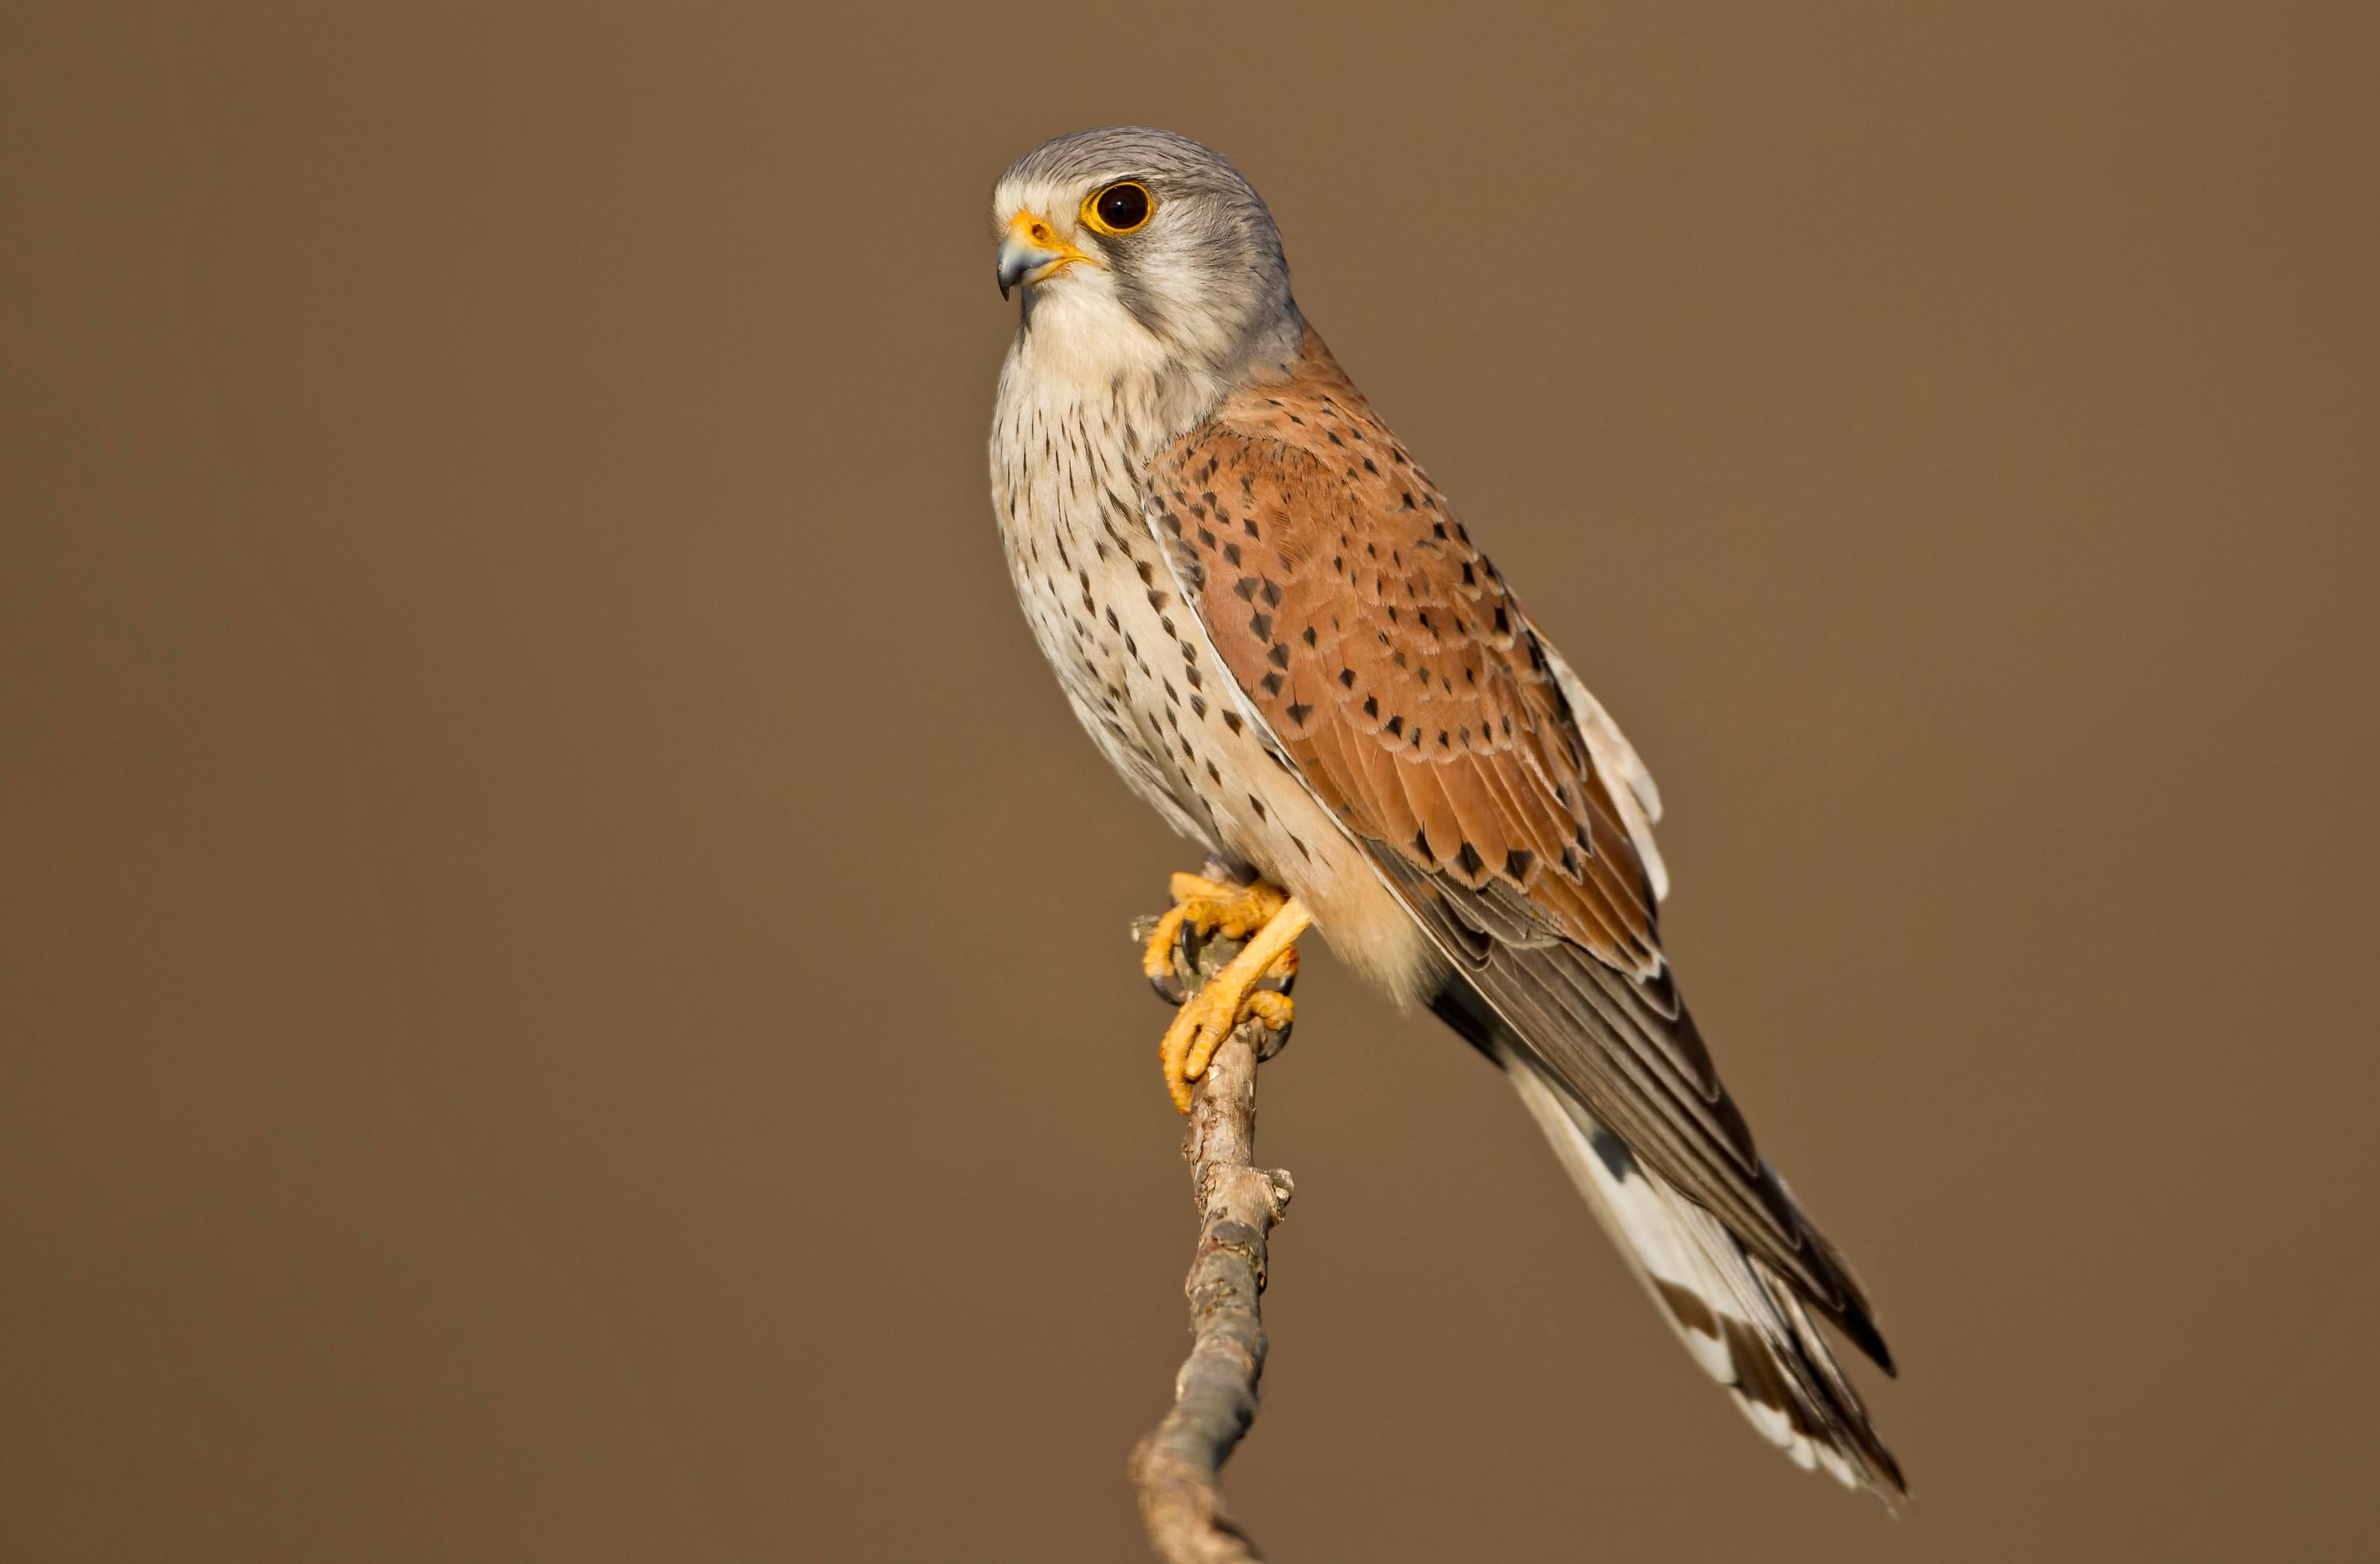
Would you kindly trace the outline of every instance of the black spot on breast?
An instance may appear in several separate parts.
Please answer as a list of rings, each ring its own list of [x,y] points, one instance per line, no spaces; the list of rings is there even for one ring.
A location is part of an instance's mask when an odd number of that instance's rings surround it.
[[[1236,710],[1227,710],[1222,713],[1223,721],[1229,731],[1237,735],[1242,730],[1244,725],[1244,720]]]

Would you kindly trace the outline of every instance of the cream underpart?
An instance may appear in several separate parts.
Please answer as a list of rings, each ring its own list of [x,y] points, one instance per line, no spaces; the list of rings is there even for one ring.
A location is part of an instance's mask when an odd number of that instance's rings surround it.
[[[1262,726],[1178,590],[1143,511],[1143,470],[1220,402],[1224,388],[1174,370],[1171,357],[1123,308],[1098,271],[1076,264],[1032,288],[1029,327],[1020,330],[1001,375],[990,451],[991,488],[1004,550],[1028,624],[1078,719],[1119,774],[1183,835],[1280,883],[1307,905],[1317,927],[1349,964],[1402,1001],[1423,997],[1438,984],[1440,959],[1342,827],[1269,751]]]

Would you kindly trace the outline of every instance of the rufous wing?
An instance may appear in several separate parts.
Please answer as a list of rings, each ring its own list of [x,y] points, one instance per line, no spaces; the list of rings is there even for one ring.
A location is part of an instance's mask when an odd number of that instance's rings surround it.
[[[1575,684],[1438,491],[1309,331],[1304,354],[1284,381],[1239,393],[1149,467],[1147,513],[1220,656],[1305,787],[1362,843],[1399,896],[1499,1022],[1661,1176],[1709,1210],[1874,1356],[1885,1357],[1856,1285],[1762,1160],[1672,984],[1656,929],[1659,872],[1648,832],[1656,795],[1618,731]]]

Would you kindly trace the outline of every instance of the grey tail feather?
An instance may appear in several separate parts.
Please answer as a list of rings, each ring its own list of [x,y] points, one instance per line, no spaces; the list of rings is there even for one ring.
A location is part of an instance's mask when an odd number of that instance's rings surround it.
[[[1461,1032],[1503,1068],[1588,1203],[1695,1362],[1725,1388],[1754,1426],[1804,1469],[1823,1469],[1848,1486],[1864,1486],[1891,1507],[1910,1491],[1898,1462],[1884,1443],[1807,1308],[1786,1279],[1745,1251],[1718,1218],[1641,1163],[1622,1142],[1547,1074],[1524,1049],[1448,1015]]]

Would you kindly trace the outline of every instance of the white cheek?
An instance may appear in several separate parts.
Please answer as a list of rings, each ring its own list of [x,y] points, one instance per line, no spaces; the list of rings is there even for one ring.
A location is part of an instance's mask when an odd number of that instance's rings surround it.
[[[1029,336],[1036,372],[1094,387],[1103,385],[1117,375],[1153,372],[1162,367],[1167,357],[1161,346],[1123,305],[1108,274],[1079,265],[1037,286],[1031,308]]]
[[[1136,273],[1143,289],[1174,311],[1204,309],[1208,304],[1206,278],[1181,255],[1163,249],[1151,249],[1137,258]]]

